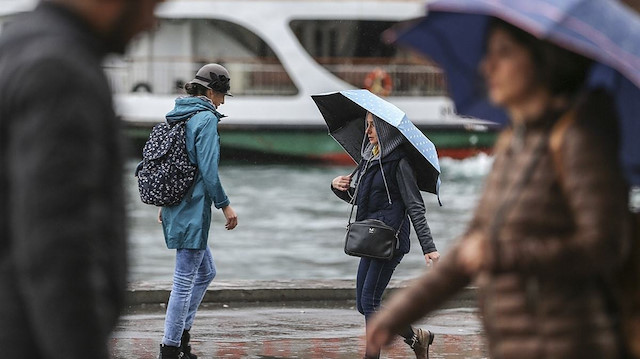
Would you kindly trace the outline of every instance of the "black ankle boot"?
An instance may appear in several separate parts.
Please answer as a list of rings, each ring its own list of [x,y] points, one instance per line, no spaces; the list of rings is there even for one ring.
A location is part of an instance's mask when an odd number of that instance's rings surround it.
[[[190,339],[190,335],[188,330],[184,330],[182,334],[181,340],[181,344],[180,348],[184,354],[184,358],[182,359],[197,359],[196,355],[191,353],[191,347],[189,344]]]
[[[184,355],[180,347],[168,346],[161,344],[160,347],[160,353],[158,359],[182,359]]]

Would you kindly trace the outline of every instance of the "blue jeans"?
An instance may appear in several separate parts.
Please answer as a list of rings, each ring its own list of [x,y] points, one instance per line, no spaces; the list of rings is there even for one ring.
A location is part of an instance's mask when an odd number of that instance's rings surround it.
[[[216,269],[209,247],[203,250],[185,249],[176,249],[176,263],[173,281],[173,285],[168,304],[165,321],[164,335],[161,343],[168,346],[180,346],[183,330],[190,330],[194,320],[197,309],[201,302],[205,294],[207,288],[216,275]]]
[[[389,260],[385,260],[366,258],[361,258],[357,273],[356,300],[357,308],[360,313],[364,315],[366,320],[379,308],[383,292],[386,288],[390,280],[395,269],[405,254],[400,253]]]

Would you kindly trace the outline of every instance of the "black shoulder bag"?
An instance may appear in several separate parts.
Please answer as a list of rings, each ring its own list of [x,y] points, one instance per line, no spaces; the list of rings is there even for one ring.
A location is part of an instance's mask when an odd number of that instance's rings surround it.
[[[387,260],[393,258],[399,246],[398,236],[404,222],[404,218],[397,231],[380,220],[374,219],[366,219],[351,223],[351,222],[361,178],[358,178],[358,182],[352,200],[352,205],[347,227],[344,250],[346,254],[358,257],[366,257]],[[366,171],[369,161],[363,169]]]

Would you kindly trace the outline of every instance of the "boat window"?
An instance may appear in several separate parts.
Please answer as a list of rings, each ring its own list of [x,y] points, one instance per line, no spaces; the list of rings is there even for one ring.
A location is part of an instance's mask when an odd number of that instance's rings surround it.
[[[217,19],[161,19],[155,31],[136,40],[121,61],[110,61],[105,66],[116,92],[150,92],[156,94],[174,94],[184,92],[181,88],[184,84],[192,79],[199,68],[208,63],[220,63],[229,70],[231,78],[231,92],[235,95],[294,95],[299,92],[274,52],[265,41],[249,30],[237,24]]]
[[[300,43],[314,60],[336,76],[358,88],[367,88],[380,95],[389,96],[425,96],[446,95],[446,86],[442,70],[431,61],[426,58],[411,51],[385,44],[381,39],[383,32],[393,26],[396,22],[388,21],[350,20],[292,20],[290,26]]]

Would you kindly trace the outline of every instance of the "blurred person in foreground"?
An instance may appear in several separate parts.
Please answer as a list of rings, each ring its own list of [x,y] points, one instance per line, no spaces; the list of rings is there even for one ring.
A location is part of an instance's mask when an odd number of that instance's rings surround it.
[[[127,263],[119,122],[114,113],[110,91],[101,63],[107,53],[122,53],[130,40],[138,33],[153,27],[155,20],[152,12],[158,0],[51,0],[40,3],[34,11],[17,16],[5,29],[0,40],[0,349],[3,358],[109,358],[108,339],[122,309],[125,292]]]
[[[487,33],[485,56],[481,66],[491,102],[508,110],[511,124],[499,137],[495,150],[495,161],[472,221],[466,232],[435,269],[421,277],[406,290],[393,297],[380,313],[371,320],[367,333],[367,346],[374,350],[389,342],[393,334],[435,309],[473,280],[478,288],[479,309],[488,340],[490,356],[494,358],[622,358],[624,351],[618,319],[619,305],[614,277],[628,252],[629,242],[624,232],[628,189],[618,165],[616,115],[611,98],[602,91],[585,91],[583,86],[590,64],[587,59],[543,41],[501,20],[493,20]],[[568,124],[557,152],[553,152],[549,141],[560,121]]]

